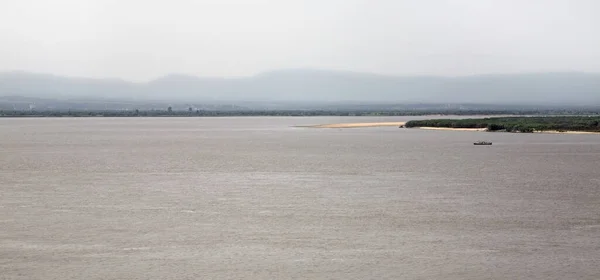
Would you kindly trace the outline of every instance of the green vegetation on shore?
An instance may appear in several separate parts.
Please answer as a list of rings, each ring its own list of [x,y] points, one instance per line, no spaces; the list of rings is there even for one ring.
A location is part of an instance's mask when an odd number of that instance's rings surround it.
[[[406,128],[417,127],[463,128],[484,128],[490,131],[496,131],[519,132],[528,133],[538,131],[573,131],[600,132],[600,116],[552,116],[550,117],[505,117],[491,118],[469,119],[437,119],[410,121],[405,124]]]

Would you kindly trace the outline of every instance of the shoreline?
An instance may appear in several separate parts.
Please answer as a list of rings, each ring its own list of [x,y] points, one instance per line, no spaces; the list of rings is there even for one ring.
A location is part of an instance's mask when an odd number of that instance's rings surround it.
[[[340,123],[328,124],[308,125],[304,125],[296,126],[294,127],[315,128],[358,128],[381,127],[393,127],[404,128],[405,122],[372,122],[364,123]],[[522,132],[491,131],[489,131],[485,128],[458,128],[436,127],[412,127],[416,129],[429,130],[454,131],[483,132],[513,133],[524,133]],[[535,131],[531,133],[552,134],[582,134],[599,135],[600,132],[584,131],[564,131],[549,130],[545,131]]]
[[[456,128],[436,127],[414,127],[418,129],[428,130],[432,130],[455,131],[460,131],[483,132],[490,132],[495,133],[493,132],[504,133],[525,133],[523,132],[517,132],[495,131],[489,131],[485,128]],[[586,131],[564,131],[550,130],[545,131],[535,131],[531,133],[546,134],[592,134],[592,135],[596,134],[600,134],[600,132]]]
[[[393,126],[398,127],[403,126],[407,123],[405,122],[373,122],[369,123],[346,123],[324,124],[316,125],[296,126],[298,127],[321,128],[354,128],[377,127],[391,127]]]
[[[485,128],[455,128],[437,127],[417,127],[418,129],[429,130],[436,130],[455,131],[472,131],[483,132],[487,132],[487,129]]]
[[[534,131],[534,133],[538,133],[555,134],[600,134],[600,132],[586,131],[563,131],[549,130],[547,131]]]

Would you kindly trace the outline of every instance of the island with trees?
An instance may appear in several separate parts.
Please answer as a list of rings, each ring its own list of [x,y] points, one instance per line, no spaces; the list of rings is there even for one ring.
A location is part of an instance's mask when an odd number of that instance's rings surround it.
[[[504,117],[482,118],[452,119],[441,119],[415,120],[407,122],[403,127],[410,128],[437,128],[460,129],[477,129],[494,132],[519,132],[523,133],[542,132],[567,132],[571,131],[584,132],[595,132],[600,133],[600,116],[546,116],[524,117]]]

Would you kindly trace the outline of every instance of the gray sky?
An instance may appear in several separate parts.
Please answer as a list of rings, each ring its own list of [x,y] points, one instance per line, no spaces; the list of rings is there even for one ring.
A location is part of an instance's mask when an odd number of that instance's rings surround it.
[[[299,0],[53,0],[0,0],[0,71],[18,70],[90,77],[120,77],[128,80],[143,81],[170,73],[182,73],[201,76],[242,76],[283,68],[313,68],[346,70],[397,75],[459,75],[545,71],[575,71],[600,72],[600,1],[593,0]]]

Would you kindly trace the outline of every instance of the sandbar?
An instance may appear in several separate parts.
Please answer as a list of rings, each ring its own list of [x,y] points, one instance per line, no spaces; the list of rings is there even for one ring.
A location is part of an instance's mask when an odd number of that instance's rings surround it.
[[[432,130],[439,130],[458,131],[487,131],[487,129],[485,128],[456,128],[438,127],[418,127],[419,129]]]
[[[366,122],[364,123],[343,123],[325,124],[302,126],[297,127],[323,128],[356,128],[379,127],[403,127],[407,122]],[[487,128],[458,128],[436,127],[415,127],[415,128],[427,130],[461,131],[486,132],[488,131]],[[547,131],[534,131],[534,133],[542,133],[565,134],[600,134],[600,132],[578,131],[563,131],[549,130]]]
[[[456,128],[436,127],[416,127],[420,129],[431,130],[435,130],[456,131],[479,131],[485,132],[489,131],[485,128]],[[543,131],[535,131],[532,133],[540,133],[561,134],[600,134],[600,132],[582,131],[564,131],[550,130],[547,130]],[[494,132],[505,132],[503,131],[491,131]]]
[[[560,131],[552,130],[549,130],[545,131],[534,131],[534,133],[544,133],[561,134],[600,134],[600,132],[586,131]]]
[[[353,128],[374,127],[383,127],[392,126],[399,127],[405,125],[406,122],[372,122],[368,123],[346,123],[326,124],[314,125],[306,126],[304,127],[321,128]]]

